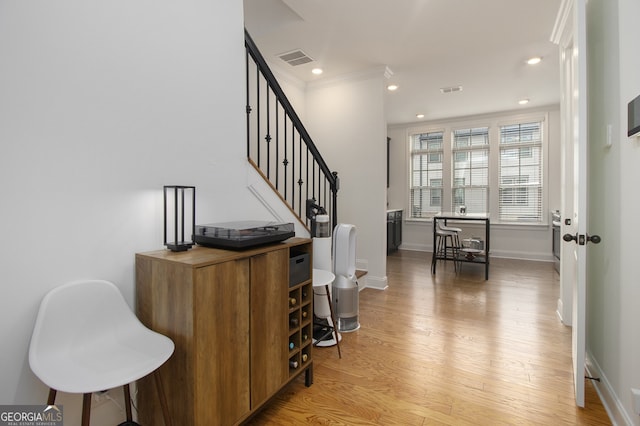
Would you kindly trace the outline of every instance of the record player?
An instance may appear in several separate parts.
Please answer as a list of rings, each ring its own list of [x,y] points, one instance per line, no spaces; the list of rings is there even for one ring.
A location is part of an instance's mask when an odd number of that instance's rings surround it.
[[[195,230],[194,240],[197,244],[209,247],[228,249],[243,249],[270,243],[280,242],[289,238],[295,236],[294,227],[294,223],[281,223],[265,221],[238,221],[212,224],[196,225]]]

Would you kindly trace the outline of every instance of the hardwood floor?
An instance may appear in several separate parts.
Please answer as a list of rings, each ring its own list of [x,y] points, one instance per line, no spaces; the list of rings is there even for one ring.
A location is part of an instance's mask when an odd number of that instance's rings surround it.
[[[314,349],[314,384],[306,389],[302,377],[291,383],[261,412],[248,423],[258,425],[296,425],[301,424],[348,425],[607,425],[611,423],[592,385],[586,384],[586,409],[574,407],[571,355],[571,329],[562,325],[554,312],[559,290],[558,276],[550,263],[497,259],[492,259],[489,281],[483,281],[483,267],[467,264],[456,274],[451,263],[439,262],[437,276],[432,276],[429,269],[429,253],[400,251],[388,257],[387,271],[389,288],[385,291],[366,289],[360,292],[360,330],[343,334],[341,360],[335,347]]]

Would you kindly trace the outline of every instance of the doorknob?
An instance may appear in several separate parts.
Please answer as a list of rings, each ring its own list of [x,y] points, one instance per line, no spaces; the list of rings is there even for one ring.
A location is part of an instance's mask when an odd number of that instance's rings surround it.
[[[575,241],[578,245],[585,245],[587,241],[592,243],[597,244],[601,242],[601,237],[597,235],[591,236],[587,234],[585,239],[585,235],[581,234],[577,234],[573,235],[567,233],[563,235],[563,240],[567,242]]]
[[[593,235],[591,236],[587,234],[587,242],[591,242],[595,244],[599,244],[601,241],[601,237],[597,235]]]

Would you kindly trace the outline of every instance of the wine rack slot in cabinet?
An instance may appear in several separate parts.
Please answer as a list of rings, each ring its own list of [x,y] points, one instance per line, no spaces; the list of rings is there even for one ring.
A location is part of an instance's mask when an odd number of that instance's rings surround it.
[[[290,376],[294,376],[298,373],[300,369],[304,369],[311,365],[312,357],[312,337],[313,295],[311,278],[300,283],[291,285],[289,289],[288,300],[289,298],[289,344],[288,342],[289,356],[288,363]]]

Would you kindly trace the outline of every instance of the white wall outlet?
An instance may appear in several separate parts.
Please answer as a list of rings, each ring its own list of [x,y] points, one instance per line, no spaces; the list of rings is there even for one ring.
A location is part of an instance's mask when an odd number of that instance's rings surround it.
[[[640,389],[631,388],[633,403],[633,409],[636,415],[640,415]]]

